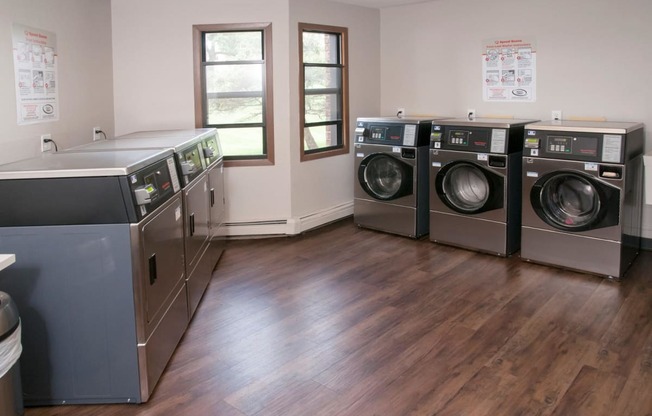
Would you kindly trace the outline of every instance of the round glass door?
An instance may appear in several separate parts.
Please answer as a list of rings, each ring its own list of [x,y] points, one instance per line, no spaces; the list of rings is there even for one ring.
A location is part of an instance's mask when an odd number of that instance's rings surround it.
[[[463,212],[474,212],[482,209],[490,198],[491,190],[490,184],[485,175],[476,166],[469,164],[457,164],[448,171],[443,179],[443,189],[445,196],[450,204],[456,209]]]
[[[588,226],[598,219],[601,206],[600,196],[597,190],[589,180],[582,176],[570,173],[564,173],[553,176],[542,185],[540,193],[540,202],[543,213],[547,220],[560,227],[569,229],[580,228]]]
[[[406,183],[412,178],[408,178],[406,170],[399,161],[392,157],[383,154],[372,157],[367,163],[364,168],[363,179],[367,186],[368,191],[376,198],[380,199],[387,200],[402,196],[401,192],[405,187]]]

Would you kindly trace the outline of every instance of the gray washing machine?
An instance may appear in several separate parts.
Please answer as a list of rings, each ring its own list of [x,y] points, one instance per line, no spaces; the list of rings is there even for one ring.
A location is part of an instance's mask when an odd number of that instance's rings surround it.
[[[432,119],[412,118],[391,118],[358,118],[355,132],[354,199],[354,223],[359,226],[414,238],[419,238],[428,233],[428,177],[427,173],[428,144]]]
[[[479,118],[474,120],[462,119],[452,119],[432,122],[430,160],[430,241],[452,245],[502,256],[510,255],[520,248],[521,161],[524,126],[537,120],[493,119]]]
[[[25,405],[97,403],[140,403],[148,400],[188,324],[188,308],[185,287],[181,187],[171,150],[134,150],[125,152],[56,153],[0,166],[0,252],[16,253],[16,263],[0,275],[0,290],[10,294],[19,308],[23,327],[21,368]]]
[[[606,276],[617,279],[621,278],[634,260],[640,247],[643,188],[642,184],[643,172],[644,131],[642,123],[567,121],[530,124],[526,129],[523,162],[523,208],[521,257],[525,260]]]

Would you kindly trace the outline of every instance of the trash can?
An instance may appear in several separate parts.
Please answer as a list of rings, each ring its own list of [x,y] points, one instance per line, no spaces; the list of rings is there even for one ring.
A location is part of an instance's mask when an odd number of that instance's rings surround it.
[[[8,294],[0,291],[0,415],[5,416],[19,416],[24,414],[21,383],[20,377],[19,358],[22,351],[21,340],[21,329],[18,311],[16,306]]]

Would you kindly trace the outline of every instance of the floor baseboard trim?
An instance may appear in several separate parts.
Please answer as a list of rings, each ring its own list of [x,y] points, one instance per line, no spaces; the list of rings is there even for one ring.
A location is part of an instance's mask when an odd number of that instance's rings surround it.
[[[223,224],[218,233],[218,235],[235,238],[240,237],[249,237],[254,238],[263,236],[268,237],[291,235],[296,235],[333,222],[346,217],[353,215],[353,201],[338,205],[316,212],[295,218],[270,220],[253,221],[233,222]]]

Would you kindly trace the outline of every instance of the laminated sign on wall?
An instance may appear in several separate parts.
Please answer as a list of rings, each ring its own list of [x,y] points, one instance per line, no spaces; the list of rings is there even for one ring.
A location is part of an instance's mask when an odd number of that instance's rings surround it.
[[[521,38],[502,38],[488,40],[483,43],[482,65],[483,83],[483,100],[487,102],[534,102],[536,98],[536,46],[534,41]]]
[[[56,35],[50,32],[21,25],[13,24],[13,47],[18,125],[22,125],[50,121],[59,120],[57,68]]]

